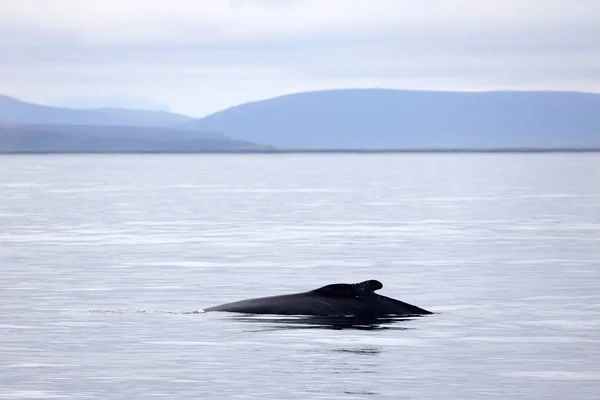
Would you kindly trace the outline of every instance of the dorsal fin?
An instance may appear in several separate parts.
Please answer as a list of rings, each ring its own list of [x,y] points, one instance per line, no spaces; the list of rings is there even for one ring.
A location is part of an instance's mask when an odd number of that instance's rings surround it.
[[[383,288],[383,284],[380,281],[376,280],[366,280],[368,281],[361,282],[353,285],[361,290],[366,291],[375,292],[373,291],[379,290]]]
[[[355,298],[361,298],[372,294],[383,287],[382,283],[376,280],[369,280],[354,284],[347,284],[343,283],[337,284],[331,284],[311,291],[320,295],[329,297],[346,298],[350,297]]]

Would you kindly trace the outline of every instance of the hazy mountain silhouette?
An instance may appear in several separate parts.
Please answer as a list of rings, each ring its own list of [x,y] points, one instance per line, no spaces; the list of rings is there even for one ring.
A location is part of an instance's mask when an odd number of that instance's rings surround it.
[[[300,93],[239,105],[199,119],[161,111],[114,109],[77,110],[31,104],[0,95],[0,145],[4,149],[52,149],[52,143],[61,148],[89,150],[144,149],[159,151],[183,150],[261,148],[257,143],[284,149],[468,149],[537,147],[542,148],[600,148],[600,94],[565,92],[447,92],[376,89],[345,89]],[[223,132],[228,135],[212,136],[204,132]]]
[[[470,148],[542,147],[547,148],[570,147],[600,147],[600,94],[569,92],[460,92],[414,91],[379,89],[343,89],[300,93],[239,105],[190,122],[186,126],[205,130],[226,132],[231,138],[269,144],[281,148]]]
[[[190,117],[165,111],[135,110],[115,108],[93,109],[73,109],[41,105],[25,102],[6,96],[0,95],[0,123],[21,124],[60,124],[93,125],[144,126],[169,126],[185,123],[193,119]]]
[[[232,140],[224,135],[190,131],[185,131],[162,127],[108,126],[94,125],[22,125],[0,124],[0,153],[21,152],[111,152],[138,151],[144,152],[189,151],[237,151],[249,149],[265,148],[249,142]]]
[[[221,133],[209,133],[194,129],[180,129],[174,126],[190,121],[191,117],[160,111],[112,109],[77,110],[46,106],[28,103],[5,96],[0,96],[0,152],[54,152],[61,151],[84,152],[147,151],[236,151],[248,149],[267,148],[242,140],[233,140]]]

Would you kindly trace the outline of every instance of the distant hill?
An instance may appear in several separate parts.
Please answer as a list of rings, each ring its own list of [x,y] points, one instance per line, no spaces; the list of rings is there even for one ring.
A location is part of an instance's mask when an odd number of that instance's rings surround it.
[[[75,152],[160,151],[235,151],[251,149],[265,149],[269,147],[257,145],[248,141],[233,140],[223,134],[202,132],[194,128],[181,129],[175,128],[193,120],[189,117],[163,111],[135,110],[112,108],[85,110],[79,110],[33,104],[0,95],[0,153],[23,152]]]
[[[348,148],[412,148],[417,149],[541,147],[545,148],[578,147],[583,148],[600,147],[600,94],[565,92],[460,92],[414,91],[379,89],[345,89],[300,93],[239,105],[185,124],[187,128],[226,132],[231,138],[269,144],[283,149]]]
[[[11,124],[37,124],[80,125],[145,126],[169,126],[185,124],[193,119],[190,117],[165,111],[135,110],[115,108],[93,109],[72,109],[40,105],[25,102],[6,96],[0,95],[0,123]]]
[[[91,125],[26,125],[0,124],[0,153],[27,152],[121,152],[132,151],[141,152],[190,151],[236,151],[252,149],[263,149],[269,148],[245,141],[235,141],[221,134],[212,134],[200,132],[185,131],[162,127],[109,126]]]

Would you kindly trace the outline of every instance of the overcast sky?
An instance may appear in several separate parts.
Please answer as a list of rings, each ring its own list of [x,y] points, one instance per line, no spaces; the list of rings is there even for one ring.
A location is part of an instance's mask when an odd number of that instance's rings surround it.
[[[0,0],[0,93],[31,101],[50,103],[65,97],[127,95],[151,99],[170,105],[172,110],[195,116],[201,116],[236,104],[294,92],[329,88],[372,87],[454,90],[540,89],[600,92],[600,0],[101,0]]]

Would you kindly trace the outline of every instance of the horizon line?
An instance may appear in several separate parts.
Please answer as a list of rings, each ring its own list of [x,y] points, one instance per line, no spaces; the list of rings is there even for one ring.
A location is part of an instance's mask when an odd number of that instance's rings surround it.
[[[593,153],[600,152],[600,147],[583,148],[578,147],[545,148],[539,147],[516,147],[512,148],[453,148],[446,149],[442,148],[436,149],[363,149],[359,148],[339,149],[226,149],[168,150],[74,150],[4,150],[0,149],[0,155],[41,155],[64,154],[174,154],[354,154],[428,154],[469,153],[494,153],[498,154],[505,153]]]

